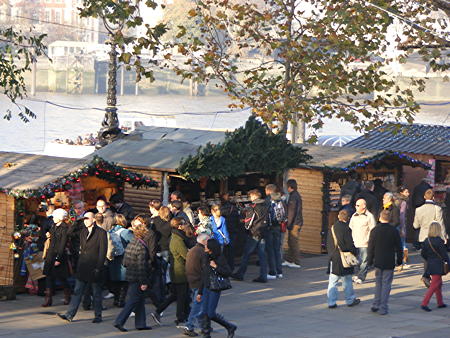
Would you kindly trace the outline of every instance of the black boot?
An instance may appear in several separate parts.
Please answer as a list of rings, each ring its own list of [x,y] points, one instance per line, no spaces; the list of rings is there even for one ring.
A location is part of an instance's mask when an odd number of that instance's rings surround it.
[[[45,291],[45,298],[44,303],[40,306],[44,307],[48,307],[52,306],[52,290],[50,288],[46,288]]]
[[[204,315],[198,318],[199,324],[201,328],[201,333],[203,338],[211,338],[211,321],[207,315]]]
[[[217,323],[222,326],[226,329],[228,334],[228,338],[233,338],[236,330],[238,328],[235,325],[225,320],[225,319],[222,315],[218,314],[216,314],[215,317],[211,318],[211,320]]]

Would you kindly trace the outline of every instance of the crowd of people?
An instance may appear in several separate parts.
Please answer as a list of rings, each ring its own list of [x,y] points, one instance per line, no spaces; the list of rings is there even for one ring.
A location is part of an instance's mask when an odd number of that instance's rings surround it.
[[[77,136],[74,140],[72,139],[56,139],[53,141],[54,143],[71,145],[88,146],[95,146],[99,142],[97,137],[96,137],[91,133],[87,134],[83,137],[81,136]]]
[[[342,280],[347,306],[351,307],[360,304],[360,299],[356,298],[353,283],[360,284],[364,283],[370,266],[375,269],[375,293],[371,311],[385,316],[388,312],[388,301],[396,265],[400,270],[408,268],[408,248],[406,244],[408,218],[412,220],[413,229],[417,230],[417,238],[413,245],[420,251],[424,261],[424,271],[421,280],[428,289],[421,304],[421,309],[428,312],[432,311],[428,306],[432,295],[436,294],[437,308],[446,308],[442,295],[442,276],[448,272],[449,257],[447,253],[449,210],[447,205],[444,213],[442,208],[434,202],[434,193],[429,184],[424,180],[415,188],[411,198],[408,188],[400,187],[395,194],[385,189],[377,182],[368,181],[361,185],[354,178],[342,187],[340,209],[337,220],[330,230],[327,240],[327,250],[330,258],[328,267],[329,281],[327,294],[329,309],[337,308],[336,302],[338,295],[337,285]],[[450,199],[447,192],[447,204]]]
[[[238,281],[244,280],[251,254],[257,252],[260,275],[252,281],[260,284],[283,277],[283,268],[300,269],[299,238],[303,224],[302,199],[295,180],[287,180],[287,194],[273,184],[265,186],[265,197],[259,189],[248,191],[249,203],[243,207],[231,202],[227,193],[222,195],[220,204],[202,205],[194,212],[179,191],[172,192],[168,206],[156,199],[149,202],[149,213],[136,215],[120,194],[112,195],[109,201],[102,197],[98,198],[95,208],[87,209],[81,200],[74,203],[76,219],[72,224],[66,223],[67,213],[64,209],[49,210],[48,222],[41,226],[42,245],[44,253],[45,294],[44,307],[52,306],[55,282],[62,286],[67,312],[57,314],[63,320],[72,322],[81,304],[85,310],[94,309],[93,323],[102,323],[103,299],[111,297],[114,305],[122,309],[112,325],[118,330],[126,333],[125,323],[133,315],[136,330],[150,330],[145,304],[149,297],[155,309],[149,315],[158,326],[162,323],[164,311],[174,302],[176,309],[174,322],[184,335],[210,337],[212,332],[211,321],[225,327],[229,338],[234,336],[237,326],[224,318],[217,310],[222,291],[231,287],[230,279]],[[400,187],[396,193],[390,192],[371,181],[361,183],[353,179],[342,187],[338,220],[331,227],[327,237],[329,283],[327,292],[329,309],[337,308],[338,284],[342,281],[347,305],[351,307],[360,304],[352,284],[364,284],[369,268],[375,268],[376,289],[371,311],[384,315],[388,313],[388,300],[395,268],[408,269],[408,249],[406,245],[408,215],[413,214],[413,227],[419,231],[416,246],[420,249],[425,262],[422,280],[428,288],[420,307],[425,311],[432,311],[428,306],[432,295],[436,295],[438,308],[446,307],[442,297],[442,277],[446,269],[443,263],[449,263],[447,252],[447,234],[444,223],[442,208],[433,202],[433,190],[422,181],[410,198],[408,189]],[[235,266],[237,244],[241,239],[244,244],[239,265]],[[75,277],[75,286],[71,287],[68,277]]]
[[[251,253],[258,251],[260,274],[254,283],[266,283],[271,279],[283,278],[283,267],[300,268],[298,238],[302,223],[302,202],[295,180],[288,180],[288,196],[283,196],[276,185],[270,184],[265,187],[265,199],[257,188],[248,193],[250,203],[244,207],[231,203],[228,193],[222,195],[220,204],[200,206],[194,213],[180,192],[174,190],[166,207],[160,200],[152,200],[149,204],[149,213],[135,215],[132,207],[125,203],[121,195],[115,193],[108,202],[104,197],[98,198],[94,209],[87,209],[81,200],[74,203],[76,219],[72,224],[66,222],[68,215],[64,209],[49,210],[47,222],[41,225],[42,243],[44,253],[45,295],[43,307],[52,306],[55,283],[62,285],[64,292],[64,304],[68,305],[67,312],[57,314],[63,320],[72,322],[81,304],[85,310],[94,309],[93,323],[102,323],[103,294],[108,293],[105,298],[114,297],[113,305],[123,309],[114,321],[114,327],[123,332],[127,331],[125,324],[129,317],[133,314],[136,330],[149,330],[144,300],[149,297],[155,309],[150,315],[157,324],[161,324],[163,313],[173,302],[176,307],[175,325],[187,336],[198,336],[197,328],[203,337],[211,337],[211,321],[225,327],[228,337],[233,337],[238,326],[227,321],[217,310],[221,292],[231,287],[230,278],[243,281]],[[236,243],[240,240],[245,243],[240,265],[235,268]],[[285,234],[290,249],[284,262],[282,248]],[[70,275],[76,279],[72,289],[69,280]]]

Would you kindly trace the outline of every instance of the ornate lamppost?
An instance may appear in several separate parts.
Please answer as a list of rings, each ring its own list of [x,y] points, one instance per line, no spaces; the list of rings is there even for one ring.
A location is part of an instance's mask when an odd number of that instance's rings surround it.
[[[108,84],[107,95],[107,105],[105,111],[105,116],[102,122],[102,127],[98,133],[99,142],[96,148],[100,148],[114,141],[122,136],[117,113],[117,69],[118,71],[117,62],[117,45],[114,38],[117,34],[121,32],[124,26],[124,20],[112,25],[103,15],[102,19],[105,27],[108,32],[109,40],[105,43],[110,44],[111,48],[109,52]]]

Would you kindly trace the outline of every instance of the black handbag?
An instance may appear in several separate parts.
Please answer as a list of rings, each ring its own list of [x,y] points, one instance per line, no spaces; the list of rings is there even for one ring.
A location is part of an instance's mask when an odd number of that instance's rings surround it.
[[[230,280],[228,277],[221,276],[214,268],[211,268],[211,272],[209,276],[210,285],[209,289],[212,291],[220,292],[221,291],[227,290],[232,288]]]

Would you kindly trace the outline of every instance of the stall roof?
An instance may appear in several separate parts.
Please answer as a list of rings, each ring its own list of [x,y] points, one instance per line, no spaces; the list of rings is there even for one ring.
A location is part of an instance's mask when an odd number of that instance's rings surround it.
[[[344,145],[344,147],[353,147],[397,151],[406,153],[425,154],[445,156],[450,156],[450,126],[438,125],[412,124],[401,124],[400,129],[396,134],[392,133],[392,128],[396,126],[389,124],[385,124],[363,136],[351,141]]]
[[[347,171],[359,167],[363,167],[375,161],[382,160],[393,160],[398,162],[402,165],[409,165],[415,167],[419,166],[425,168],[429,167],[427,164],[400,153],[382,150],[376,150],[360,148],[353,148],[329,146],[317,145],[312,145],[298,144],[298,146],[304,147],[312,158],[312,160],[305,166],[319,168],[327,168]]]
[[[196,154],[199,147],[208,143],[217,144],[225,139],[225,132],[182,128],[151,127],[145,126],[137,129],[131,134],[104,147],[94,153],[109,162],[114,162],[122,166],[129,167],[135,167],[157,169],[171,171],[175,171],[179,166],[181,159]]]
[[[0,152],[0,187],[3,189],[29,190],[37,189],[65,175],[78,169],[89,162],[85,159],[77,159],[20,153],[6,152]]]

